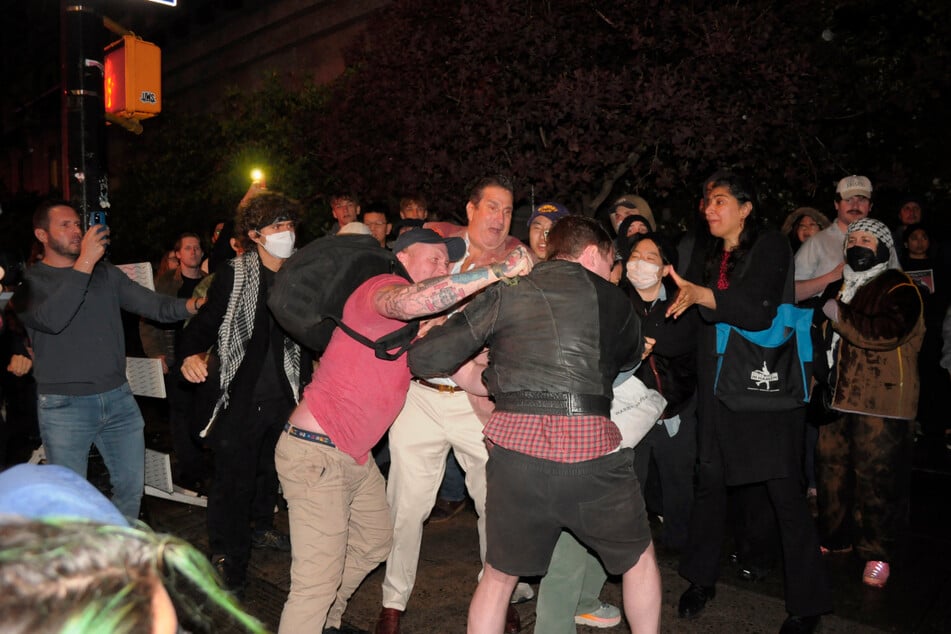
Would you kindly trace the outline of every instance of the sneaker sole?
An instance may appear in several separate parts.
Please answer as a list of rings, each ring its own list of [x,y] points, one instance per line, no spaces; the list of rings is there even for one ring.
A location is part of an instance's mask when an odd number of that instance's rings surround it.
[[[610,620],[586,618],[582,616],[576,616],[574,622],[578,625],[600,629],[606,629],[615,627],[621,623],[621,618],[613,619]]]

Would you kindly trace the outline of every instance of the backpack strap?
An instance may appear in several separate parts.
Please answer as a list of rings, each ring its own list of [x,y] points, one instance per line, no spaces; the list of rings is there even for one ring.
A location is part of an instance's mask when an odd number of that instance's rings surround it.
[[[339,318],[329,314],[326,318],[331,320],[349,336],[363,345],[373,349],[377,358],[390,361],[398,359],[409,347],[418,332],[419,324],[416,320],[408,322],[400,328],[375,340],[370,339],[347,325]],[[389,351],[396,348],[394,352]]]

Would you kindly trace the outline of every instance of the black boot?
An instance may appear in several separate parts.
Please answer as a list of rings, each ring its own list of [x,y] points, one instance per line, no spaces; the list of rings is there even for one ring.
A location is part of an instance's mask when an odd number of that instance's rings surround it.
[[[684,592],[680,598],[678,608],[678,615],[682,618],[693,618],[699,615],[704,609],[707,602],[715,597],[716,592],[714,586],[706,587],[692,583],[688,589]]]
[[[818,631],[820,620],[820,616],[816,615],[812,616],[796,616],[790,615],[784,622],[780,630],[780,634],[811,634]]]

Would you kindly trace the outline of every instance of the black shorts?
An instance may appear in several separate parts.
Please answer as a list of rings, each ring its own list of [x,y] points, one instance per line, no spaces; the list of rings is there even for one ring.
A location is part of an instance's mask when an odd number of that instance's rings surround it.
[[[517,576],[537,576],[546,574],[555,544],[563,529],[567,529],[598,555],[607,571],[612,574],[623,574],[634,566],[652,540],[644,503],[633,467],[633,449],[626,449],[592,460],[575,463],[561,463],[535,458],[494,445],[490,450],[487,466],[486,532],[487,546],[486,561],[504,573]]]

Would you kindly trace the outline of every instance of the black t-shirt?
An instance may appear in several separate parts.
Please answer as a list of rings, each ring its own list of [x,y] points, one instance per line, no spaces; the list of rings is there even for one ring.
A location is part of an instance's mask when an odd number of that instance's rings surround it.
[[[177,297],[182,298],[191,298],[195,289],[201,280],[201,278],[191,278],[183,276],[182,275],[183,283],[177,294]]]

